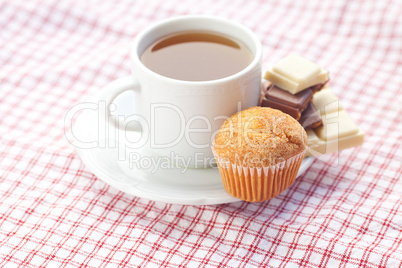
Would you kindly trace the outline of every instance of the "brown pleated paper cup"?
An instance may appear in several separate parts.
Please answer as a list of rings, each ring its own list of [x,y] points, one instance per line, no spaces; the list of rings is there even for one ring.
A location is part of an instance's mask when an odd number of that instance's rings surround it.
[[[294,182],[305,154],[305,149],[302,152],[286,160],[275,165],[264,167],[250,167],[237,165],[227,160],[221,158],[214,152],[220,174],[225,190],[231,195],[245,201],[254,202],[259,202],[271,199],[279,194],[289,187]]]

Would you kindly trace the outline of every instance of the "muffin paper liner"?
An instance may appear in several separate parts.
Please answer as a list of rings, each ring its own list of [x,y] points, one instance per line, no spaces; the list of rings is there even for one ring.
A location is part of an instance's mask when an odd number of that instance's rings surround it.
[[[271,199],[285,190],[294,182],[305,154],[305,150],[300,153],[286,160],[275,165],[264,167],[250,167],[238,165],[220,157],[213,151],[215,156],[221,177],[224,188],[229,194],[245,201],[254,202],[258,202]]]

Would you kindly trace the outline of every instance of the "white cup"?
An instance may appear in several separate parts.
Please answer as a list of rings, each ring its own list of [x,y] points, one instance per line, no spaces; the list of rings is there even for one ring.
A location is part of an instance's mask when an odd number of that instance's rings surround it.
[[[260,94],[262,49],[260,42],[253,32],[242,25],[229,20],[215,17],[199,15],[187,15],[168,19],[157,23],[140,32],[136,37],[131,49],[132,75],[113,82],[102,91],[100,98],[108,105],[120,94],[128,90],[136,91],[136,107],[138,121],[141,125],[141,130],[128,128],[120,123],[119,128],[125,131],[142,131],[149,148],[155,155],[171,157],[172,153],[185,159],[191,168],[204,168],[209,166],[199,159],[213,159],[211,148],[214,137],[225,119],[231,116],[239,110],[258,105]],[[246,68],[230,76],[210,81],[187,81],[174,79],[163,76],[150,70],[141,62],[140,58],[143,52],[156,41],[167,35],[188,30],[204,30],[220,33],[242,41],[253,54],[253,60]],[[113,120],[108,120],[114,124]]]

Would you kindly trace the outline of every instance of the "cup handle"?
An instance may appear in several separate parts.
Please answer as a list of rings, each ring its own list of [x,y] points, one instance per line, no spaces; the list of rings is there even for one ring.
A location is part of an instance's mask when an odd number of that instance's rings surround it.
[[[127,125],[123,127],[120,121],[116,120],[115,116],[110,116],[110,113],[108,107],[113,102],[116,97],[126,91],[130,90],[134,91],[141,92],[141,87],[137,79],[132,76],[125,77],[115,80],[110,83],[99,93],[98,98],[98,102],[102,101],[106,103],[106,114],[100,113],[102,117],[107,116],[107,118],[102,118],[114,127],[118,126],[118,128],[131,131],[140,132],[140,127]],[[137,116],[142,118],[140,115]]]

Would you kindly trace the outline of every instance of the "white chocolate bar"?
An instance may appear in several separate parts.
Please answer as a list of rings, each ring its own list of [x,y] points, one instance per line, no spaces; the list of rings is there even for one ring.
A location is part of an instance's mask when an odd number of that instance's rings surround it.
[[[328,88],[324,88],[320,91],[314,94],[312,101],[312,102],[321,115],[332,113],[343,109],[341,104],[337,96],[327,87]]]
[[[322,142],[315,133],[313,129],[311,129],[306,131],[308,139],[308,147],[312,147],[320,143],[321,142],[322,144],[323,140]]]
[[[326,154],[361,145],[364,140],[364,133],[353,121],[345,110],[343,110],[336,95],[328,88],[314,94],[313,103],[322,109],[320,109],[323,122],[323,125],[313,130],[307,130],[308,142],[308,146],[306,156],[318,156],[322,154]],[[315,98],[318,93],[319,98]],[[340,105],[334,105],[333,103],[336,103]]]
[[[276,73],[295,82],[299,83],[303,83],[305,81],[310,80],[319,74],[321,70],[320,66],[314,63],[295,54],[291,54],[280,61],[273,66],[272,70]]]
[[[343,110],[335,112],[322,116],[323,125],[315,129],[315,132],[319,138],[326,141],[338,139],[353,135],[359,131],[357,126],[350,117],[346,111]]]
[[[293,94],[295,94],[305,89],[314,85],[326,82],[328,79],[328,71],[321,68],[316,64],[301,57],[294,54],[291,54],[276,64],[271,68],[267,71],[264,78],[281,88],[288,91]]]
[[[318,138],[315,134],[314,130],[308,130],[307,133],[309,137],[309,144],[306,153],[306,157],[311,156],[318,156],[322,154],[327,154],[335,152],[349,148],[361,145],[364,140],[364,132],[360,129],[358,129],[358,132],[350,136],[347,136],[343,138],[327,141],[322,140]],[[311,136],[311,141],[310,139]]]

